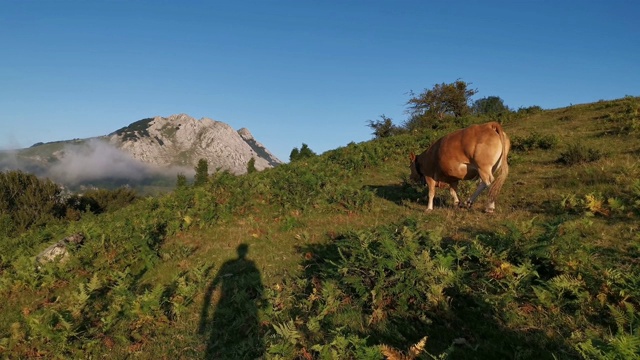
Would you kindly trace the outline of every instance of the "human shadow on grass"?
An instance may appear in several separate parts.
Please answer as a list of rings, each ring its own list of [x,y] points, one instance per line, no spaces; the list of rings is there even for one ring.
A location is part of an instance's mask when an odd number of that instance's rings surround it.
[[[578,354],[560,340],[548,337],[545,331],[534,326],[521,330],[507,328],[501,320],[501,311],[480,294],[451,288],[444,291],[449,300],[446,308],[437,308],[425,303],[426,299],[405,295],[417,286],[413,282],[402,284],[403,278],[411,280],[413,276],[406,272],[416,271],[409,262],[397,263],[395,269],[388,271],[386,285],[407,289],[398,293],[385,290],[374,283],[365,289],[350,286],[351,281],[345,281],[350,275],[343,273],[349,269],[358,269],[368,274],[362,263],[354,264],[349,260],[354,251],[358,262],[365,258],[376,259],[371,268],[371,273],[388,261],[393,261],[394,256],[381,254],[378,250],[387,247],[368,237],[367,243],[374,255],[367,257],[359,256],[358,234],[335,235],[327,244],[312,244],[303,246],[297,249],[306,259],[302,265],[305,270],[304,277],[312,280],[306,291],[319,294],[326,281],[339,286],[341,294],[345,297],[341,303],[353,308],[333,311],[362,312],[364,326],[350,325],[360,338],[366,338],[368,346],[385,345],[405,352],[427,335],[426,351],[435,355],[452,351],[452,358],[469,359],[532,359],[579,358]],[[370,294],[381,297],[382,301],[375,305],[371,299],[360,297],[357,293]],[[474,280],[471,275],[466,281],[471,284]],[[381,313],[377,316],[372,312],[374,308]],[[339,324],[324,324],[330,327]]]
[[[265,302],[263,298],[263,285],[260,272],[253,261],[247,258],[248,250],[248,245],[242,244],[237,247],[237,258],[225,262],[209,285],[205,293],[198,331],[206,337],[206,344],[205,359],[254,359],[262,357],[265,350],[259,319],[259,311]],[[214,305],[213,315],[211,314]]]

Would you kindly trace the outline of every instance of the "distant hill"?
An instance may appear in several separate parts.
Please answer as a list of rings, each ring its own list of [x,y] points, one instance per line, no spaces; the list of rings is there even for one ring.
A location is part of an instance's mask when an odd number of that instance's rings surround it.
[[[204,159],[208,161],[210,171],[223,170],[236,174],[247,173],[247,165],[251,158],[255,159],[255,168],[260,171],[283,163],[263,145],[254,138],[248,129],[244,128],[237,131],[225,123],[205,118],[198,120],[185,114],[180,114],[166,117],[147,118],[132,123],[107,135],[85,139],[78,139],[35,144],[29,148],[0,152],[0,171],[18,169],[52,179],[68,186],[93,185],[152,184],[160,178],[174,179],[178,173],[191,174],[200,159]]]

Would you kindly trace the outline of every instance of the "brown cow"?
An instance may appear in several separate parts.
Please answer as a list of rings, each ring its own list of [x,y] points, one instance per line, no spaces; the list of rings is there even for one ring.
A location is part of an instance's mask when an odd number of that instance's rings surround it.
[[[477,189],[465,204],[469,208],[485,188],[490,187],[488,203],[485,210],[492,213],[495,208],[495,200],[508,175],[508,169],[507,156],[510,149],[510,140],[498,122],[491,122],[473,126],[458,130],[439,139],[425,151],[417,156],[411,152],[410,177],[414,182],[425,182],[429,189],[427,210],[432,210],[436,184],[445,183],[450,184],[450,192],[456,205],[460,204],[457,194],[457,188],[459,180],[470,180],[478,177],[482,180]],[[498,170],[497,178],[492,174]]]

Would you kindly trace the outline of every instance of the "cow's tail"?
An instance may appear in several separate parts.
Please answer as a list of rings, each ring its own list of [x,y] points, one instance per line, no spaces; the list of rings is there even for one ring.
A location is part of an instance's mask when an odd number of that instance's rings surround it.
[[[494,129],[499,135],[501,140],[502,146],[502,151],[498,173],[490,187],[489,192],[489,199],[494,202],[505,182],[509,172],[509,168],[507,160],[508,153],[510,149],[511,144],[509,138],[500,125],[496,123]]]

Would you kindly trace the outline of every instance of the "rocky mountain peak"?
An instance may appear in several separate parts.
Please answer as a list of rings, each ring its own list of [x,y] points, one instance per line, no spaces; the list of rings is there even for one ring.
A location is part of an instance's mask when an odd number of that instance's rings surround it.
[[[136,159],[159,166],[179,165],[184,166],[195,166],[200,158],[208,159],[210,169],[222,169],[237,174],[246,173],[249,160],[255,158],[255,166],[257,170],[262,170],[282,163],[261,144],[255,140],[249,130],[245,128],[236,131],[226,123],[206,118],[198,120],[186,114],[177,114],[167,117],[157,116],[153,118],[142,119],[109,135],[109,142],[126,152]]]

